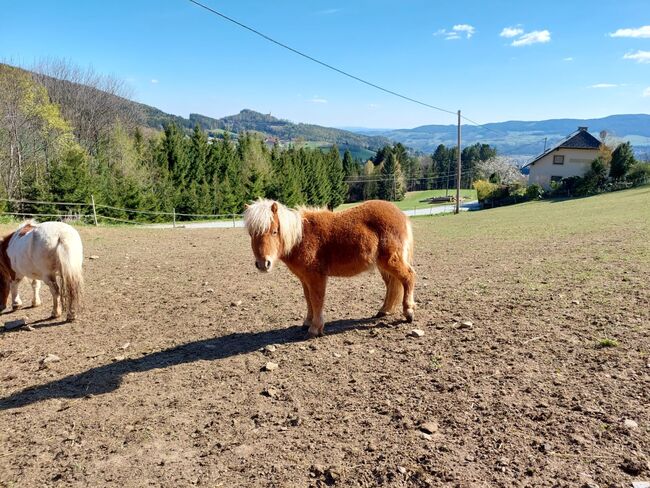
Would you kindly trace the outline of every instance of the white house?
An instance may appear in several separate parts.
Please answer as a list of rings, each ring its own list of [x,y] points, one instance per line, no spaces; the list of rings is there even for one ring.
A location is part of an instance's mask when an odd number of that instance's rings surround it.
[[[547,150],[523,167],[529,167],[528,184],[536,183],[549,190],[552,181],[557,181],[572,176],[583,176],[590,168],[592,162],[598,155],[600,141],[588,132],[587,127],[581,127],[555,146]]]

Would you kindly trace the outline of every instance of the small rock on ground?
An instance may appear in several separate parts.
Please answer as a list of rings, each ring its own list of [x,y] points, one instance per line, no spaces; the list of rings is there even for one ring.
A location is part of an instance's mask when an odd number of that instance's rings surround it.
[[[6,322],[5,321],[4,328],[6,331],[11,330],[24,326],[26,323],[25,319],[16,319],[18,320],[14,320]]]
[[[438,423],[434,421],[423,422],[419,427],[419,429],[423,432],[428,434],[432,434],[438,431],[439,427]]]
[[[94,260],[99,259],[99,256],[97,255],[92,255],[87,259]]]
[[[631,419],[625,419],[624,422],[624,426],[629,429],[637,429],[638,427],[638,423],[635,421]]]
[[[409,336],[419,338],[419,337],[423,337],[425,334],[426,333],[422,330],[420,329],[414,329],[409,332]]]
[[[460,329],[468,329],[472,328],[474,324],[473,323],[472,321],[467,320],[462,322],[461,322],[458,327]]]
[[[266,371],[272,371],[278,369],[279,365],[277,363],[271,362],[267,362],[264,366],[263,370],[264,369]]]
[[[48,354],[46,357],[41,360],[41,363],[46,364],[60,361],[61,359],[60,357],[54,354]]]

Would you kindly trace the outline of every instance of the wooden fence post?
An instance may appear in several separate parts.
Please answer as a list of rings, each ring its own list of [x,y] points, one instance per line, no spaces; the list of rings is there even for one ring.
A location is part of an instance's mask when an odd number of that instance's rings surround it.
[[[173,208],[173,228],[177,227],[176,226],[176,217],[175,208]]]
[[[94,224],[96,226],[98,226],[97,215],[96,211],[96,207],[94,197],[94,195],[91,195],[92,209],[93,210]]]

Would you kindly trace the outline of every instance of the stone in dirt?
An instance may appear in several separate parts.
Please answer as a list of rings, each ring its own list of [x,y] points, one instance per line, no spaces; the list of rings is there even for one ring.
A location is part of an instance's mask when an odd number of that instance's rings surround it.
[[[99,256],[97,255],[92,255],[87,259],[94,260],[99,259]]]
[[[125,358],[125,356],[121,355],[117,355],[119,356],[115,356],[113,359],[114,362],[123,361]]]
[[[458,327],[460,329],[471,329],[473,326],[474,325],[472,321],[467,320],[460,323]]]
[[[420,329],[414,329],[409,332],[409,336],[419,338],[419,337],[423,337],[425,334],[426,333],[422,330]]]
[[[398,472],[402,474],[406,474],[407,471],[405,467],[401,466],[398,466],[397,469]]]
[[[41,363],[46,364],[60,361],[61,359],[60,357],[54,354],[48,354],[46,357],[41,360]]]
[[[272,386],[271,386],[263,390],[262,394],[269,397],[270,398],[275,399],[277,398],[279,394],[279,390],[276,388]]]
[[[270,352],[271,353],[276,351],[277,349],[277,347],[275,345],[271,344],[267,345],[262,349],[266,352]]]
[[[6,322],[5,321],[4,328],[6,331],[15,329],[24,326],[26,323],[25,319],[16,319],[18,320],[14,320]]]
[[[232,301],[230,305],[232,307],[237,307],[241,305],[242,304],[242,300],[238,300],[236,301]]]
[[[633,481],[632,484],[632,488],[650,488],[650,481]]]
[[[433,421],[423,422],[419,427],[419,430],[425,433],[429,434],[433,434],[437,432],[439,428],[439,426],[437,422]]]
[[[629,429],[637,429],[638,427],[638,423],[635,421],[631,419],[625,419],[624,422],[624,426]]]
[[[263,370],[266,371],[272,371],[278,369],[279,365],[276,363],[272,362],[268,362],[264,365]]]

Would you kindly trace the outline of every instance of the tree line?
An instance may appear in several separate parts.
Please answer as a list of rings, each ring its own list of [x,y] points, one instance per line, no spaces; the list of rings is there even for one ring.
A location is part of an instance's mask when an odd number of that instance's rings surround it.
[[[7,200],[88,203],[92,194],[98,203],[114,208],[102,213],[115,218],[146,218],[120,209],[187,214],[187,219],[210,215],[240,213],[246,203],[259,197],[274,198],[292,207],[301,204],[333,208],[347,201],[375,198],[400,201],[409,190],[441,188],[454,183],[456,149],[440,145],[432,156],[411,154],[402,144],[386,145],[365,163],[354,159],[348,150],[342,155],[336,146],[324,150],[300,144],[282,147],[277,143],[271,146],[257,133],[243,132],[232,138],[226,130],[211,137],[197,125],[190,131],[172,122],[161,131],[145,128],[141,124],[142,116],[127,102],[128,92],[118,80],[75,68],[64,62],[50,61],[40,66],[36,73],[0,64],[0,164],[0,206],[2,210],[27,213],[55,213],[62,210],[46,203],[13,203]],[[472,164],[496,153],[489,145],[476,144],[462,150],[463,167],[468,169],[460,183],[470,186]]]

